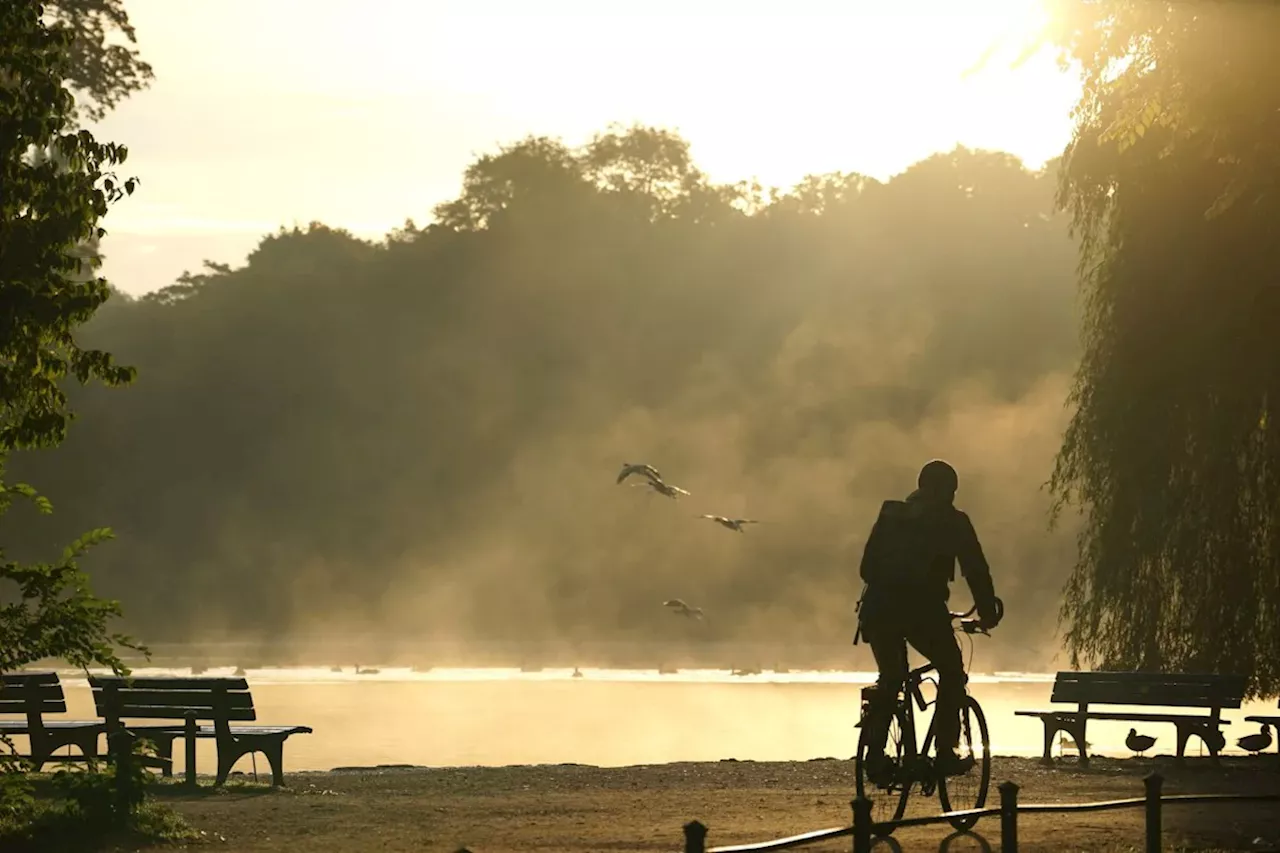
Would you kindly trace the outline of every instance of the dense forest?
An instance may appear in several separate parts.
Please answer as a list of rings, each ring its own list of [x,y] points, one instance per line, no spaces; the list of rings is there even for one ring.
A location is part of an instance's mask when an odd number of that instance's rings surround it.
[[[879,500],[910,491],[918,465],[936,455],[953,461],[962,475],[957,503],[972,515],[1010,611],[990,652],[1009,666],[1047,663],[1062,585],[1074,560],[1073,520],[1049,533],[1044,489],[1068,414],[1063,404],[1078,354],[1074,245],[1055,207],[1056,163],[1034,172],[1007,154],[959,149],[932,157],[883,182],[853,173],[813,176],[787,192],[709,182],[678,135],[662,129],[612,127],[581,148],[530,137],[478,158],[466,171],[458,197],[375,243],[320,224],[266,236],[242,268],[211,261],[165,290],[135,300],[116,293],[81,335],[139,371],[127,389],[69,386],[78,418],[58,453],[17,453],[11,475],[35,483],[57,508],[51,517],[18,508],[2,521],[14,556],[40,556],[88,528],[109,524],[119,537],[85,558],[100,592],[123,600],[128,627],[149,641],[352,632],[463,640],[645,640],[671,636],[674,616],[659,605],[675,595],[706,608],[708,637],[781,643],[848,643],[859,589],[856,564]],[[676,501],[613,481],[623,461],[648,461],[692,495]],[[697,517],[704,512],[761,519],[742,536]]]

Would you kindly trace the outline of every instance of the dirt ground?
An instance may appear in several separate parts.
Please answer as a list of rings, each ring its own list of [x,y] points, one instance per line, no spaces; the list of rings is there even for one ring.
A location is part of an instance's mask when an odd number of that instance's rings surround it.
[[[362,851],[385,853],[468,850],[478,853],[529,851],[683,850],[682,825],[696,818],[709,827],[708,846],[752,843],[849,823],[853,786],[852,761],[817,760],[791,763],[717,762],[610,768],[566,765],[489,768],[377,768],[289,774],[286,790],[235,782],[216,792],[205,782],[197,793],[167,787],[161,794],[211,840],[196,847],[248,853]],[[1142,796],[1142,777],[1156,768],[1165,776],[1166,793],[1280,793],[1280,764],[1272,757],[1230,760],[1220,770],[1194,759],[1182,770],[1163,759],[1097,760],[1085,771],[1068,762],[1049,770],[1028,759],[996,758],[991,785],[1010,778],[1021,786],[1020,802],[1081,802]],[[1167,805],[1164,812],[1165,848],[1280,850],[1280,805],[1262,804]],[[1024,815],[1019,824],[1020,850],[1141,850],[1144,812],[1137,810],[1070,815]],[[932,827],[898,830],[891,845],[881,841],[875,849],[976,851],[1001,848],[999,820],[980,821],[973,834],[948,838],[950,828]],[[917,802],[907,814],[941,811],[936,798]],[[819,851],[850,850],[849,839],[804,848]]]

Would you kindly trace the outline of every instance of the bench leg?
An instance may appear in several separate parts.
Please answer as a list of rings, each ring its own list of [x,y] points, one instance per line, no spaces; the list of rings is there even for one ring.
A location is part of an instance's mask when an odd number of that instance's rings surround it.
[[[1178,765],[1184,764],[1185,748],[1191,732],[1186,726],[1179,724],[1175,724],[1177,729],[1177,741],[1175,761]]]
[[[261,752],[267,760],[272,772],[273,786],[284,787],[283,761],[282,756],[285,737],[247,737],[218,742],[218,767],[215,785],[220,786],[224,784],[237,761],[245,755],[254,752]]]
[[[214,785],[220,787],[224,785],[233,766],[247,751],[238,740],[233,738],[229,740],[218,739],[217,744],[217,773]]]
[[[272,771],[273,787],[284,787],[283,761],[282,761],[284,738],[276,738],[267,741],[263,744],[261,750],[267,759]]]
[[[1075,721],[1068,730],[1075,742],[1079,759],[1079,765],[1083,768],[1088,768],[1090,762],[1086,737],[1087,718]]]
[[[1192,735],[1198,737],[1209,751],[1211,762],[1216,766],[1220,764],[1220,752],[1225,746],[1225,737],[1216,723],[1178,725],[1179,746],[1178,751],[1178,762],[1182,761],[1184,757],[1185,745]]]
[[[76,735],[73,744],[79,748],[84,756],[91,759],[96,759],[98,756],[98,745],[99,733],[94,731]]]
[[[1058,730],[1056,721],[1048,717],[1042,718],[1044,727],[1044,752],[1040,764],[1049,768],[1054,766],[1052,755],[1053,737]]]
[[[144,738],[152,741],[156,747],[157,757],[163,760],[161,771],[163,777],[172,777],[172,764],[173,744],[176,736],[157,733],[147,733]]]

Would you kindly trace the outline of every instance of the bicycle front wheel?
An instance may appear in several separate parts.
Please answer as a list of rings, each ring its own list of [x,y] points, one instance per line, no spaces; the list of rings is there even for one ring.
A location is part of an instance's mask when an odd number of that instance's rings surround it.
[[[858,796],[867,798],[872,803],[871,816],[874,824],[900,819],[905,812],[912,784],[905,770],[913,763],[916,748],[907,723],[905,711],[899,706],[894,712],[889,727],[884,753],[891,762],[892,782],[886,786],[878,785],[867,778],[866,756],[868,752],[869,730],[864,720],[859,740],[856,761],[856,791]],[[886,836],[893,834],[891,829],[880,834]]]
[[[974,766],[963,775],[940,778],[938,783],[939,797],[945,812],[983,808],[986,803],[990,783],[991,761],[988,726],[981,708],[973,697],[967,695],[962,705],[959,753],[961,759],[971,755],[975,761]],[[977,817],[950,820],[951,824],[958,830],[967,831],[977,823]]]

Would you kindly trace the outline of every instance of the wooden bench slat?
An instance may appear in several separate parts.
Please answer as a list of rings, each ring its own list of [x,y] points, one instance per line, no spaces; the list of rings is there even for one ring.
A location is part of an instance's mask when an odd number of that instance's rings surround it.
[[[11,685],[16,686],[26,685],[59,684],[59,677],[55,671],[37,671],[31,672],[23,671],[21,672],[13,672],[0,674],[0,682],[7,686]]]
[[[1170,723],[1189,722],[1207,723],[1216,720],[1221,725],[1228,725],[1230,720],[1220,717],[1215,718],[1208,714],[1161,714],[1155,713],[1098,711],[1090,709],[1083,715],[1091,720],[1170,722]],[[1015,715],[1039,717],[1058,717],[1066,719],[1075,719],[1080,715],[1077,710],[1063,709],[1055,711],[1016,711]]]
[[[1060,687],[1116,685],[1131,689],[1196,689],[1211,693],[1219,692],[1228,694],[1243,691],[1245,684],[1245,678],[1235,676],[1204,676],[1193,678],[1152,678],[1140,673],[1129,674],[1123,673],[1097,673],[1097,677],[1083,678],[1065,678],[1055,681],[1055,685]]]
[[[127,677],[90,675],[89,680],[90,687],[97,689],[113,684],[118,689],[185,690],[209,691],[216,687],[229,691],[247,691],[249,687],[247,680],[242,677],[231,678],[213,677],[141,677],[133,678]]]
[[[1064,703],[1152,705],[1173,707],[1226,708],[1240,708],[1244,697],[1200,692],[1157,691],[1143,692],[1113,688],[1101,689],[1071,690],[1054,690],[1050,701]]]
[[[95,691],[94,697],[100,712],[107,704],[118,705],[184,708],[189,707],[204,707],[253,708],[252,694],[247,692],[225,693],[220,696],[212,690],[167,690],[119,688],[115,690],[105,690]]]
[[[1060,672],[1056,677],[1051,697],[1052,702],[1099,704],[1134,704],[1213,708],[1238,708],[1243,701],[1246,681],[1244,676],[1108,672]]]
[[[1230,687],[1245,681],[1243,676],[1231,674],[1193,673],[1167,673],[1112,671],[1059,671],[1055,677],[1055,681],[1066,682],[1086,682],[1123,681],[1129,683],[1205,684],[1220,685]]]
[[[24,700],[0,699],[0,713],[15,714],[25,714],[30,710],[34,710],[39,713],[66,713],[66,701],[43,700],[34,702],[29,702]]]
[[[256,712],[251,708],[216,709],[205,707],[191,707],[185,708],[170,706],[161,707],[124,705],[112,709],[112,716],[121,719],[184,719],[187,710],[195,711],[195,720],[209,720],[224,719],[232,721],[256,721]]]
[[[234,736],[249,735],[272,735],[281,734],[314,733],[310,726],[240,726],[232,725],[229,732]],[[180,726],[145,725],[128,726],[131,732],[140,733],[144,738],[148,732],[179,734],[185,733],[184,727]],[[196,726],[196,736],[202,738],[212,738],[217,736],[216,727],[207,725]]]
[[[68,721],[42,721],[42,728],[50,730],[94,729],[104,729],[105,725],[102,720],[92,721],[83,721],[72,720]],[[26,734],[28,729],[28,723],[24,720],[0,720],[0,731],[15,734]]]
[[[6,685],[0,683],[0,702],[35,699],[64,700],[64,693],[60,684],[47,685],[47,684]]]

